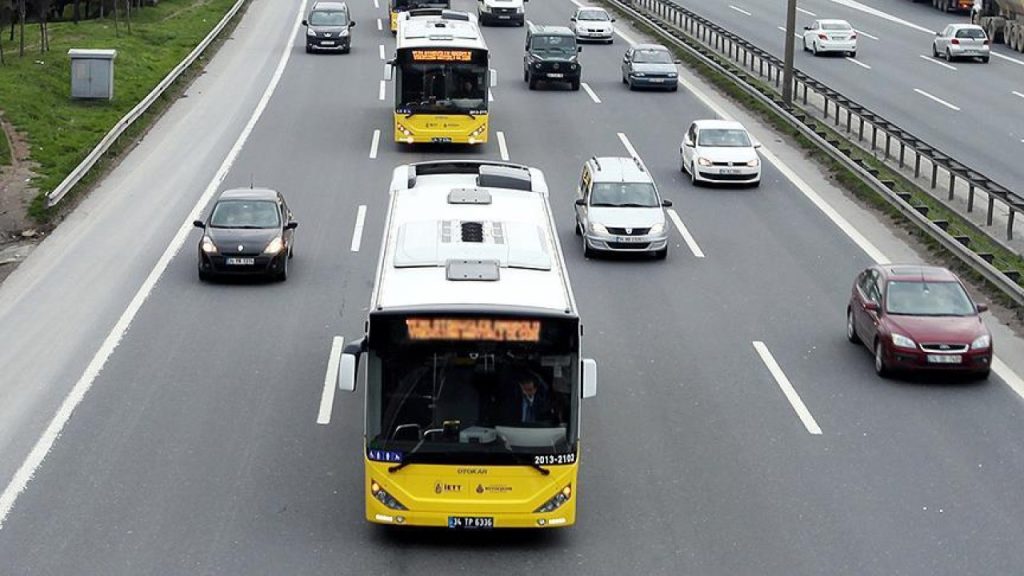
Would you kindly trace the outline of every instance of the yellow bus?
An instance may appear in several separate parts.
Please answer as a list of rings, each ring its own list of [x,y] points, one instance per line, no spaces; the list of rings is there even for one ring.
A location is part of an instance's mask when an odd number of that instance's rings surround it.
[[[338,374],[339,390],[354,391],[360,365],[365,379],[364,459],[365,516],[371,523],[461,529],[566,527],[575,524],[578,493],[581,400],[597,393],[596,361],[581,358],[581,326],[553,220],[544,176],[539,170],[514,164],[482,161],[440,161],[402,165],[394,170],[382,246],[364,335],[344,347]]]
[[[482,144],[488,142],[488,117],[489,91],[497,76],[489,68],[489,52],[474,16],[463,12],[435,10],[418,10],[401,14],[395,56],[390,62],[389,77],[394,79],[394,141],[407,144],[428,143]]]
[[[446,9],[450,8],[450,0],[389,0],[390,29],[393,35],[396,33],[398,24],[398,15],[402,12],[409,10],[424,8],[435,8]]]

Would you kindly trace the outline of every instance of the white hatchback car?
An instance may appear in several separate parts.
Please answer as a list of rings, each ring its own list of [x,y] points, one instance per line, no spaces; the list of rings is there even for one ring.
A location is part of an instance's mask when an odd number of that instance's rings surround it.
[[[615,20],[604,8],[587,6],[579,7],[571,18],[570,27],[576,36],[577,40],[593,40],[613,43],[614,33],[613,24]]]
[[[761,183],[761,164],[757,150],[760,146],[739,122],[719,120],[698,120],[693,122],[685,135],[680,147],[681,171],[690,175],[691,181],[694,185],[701,183],[727,183],[746,184],[756,187]]]
[[[814,20],[811,25],[804,28],[803,39],[803,51],[810,51],[816,56],[822,53],[831,52],[844,53],[853,58],[857,55],[857,32],[846,20],[830,19]]]
[[[990,41],[985,31],[981,26],[970,24],[950,24],[937,34],[933,42],[932,51],[933,57],[944,57],[948,62],[958,58],[978,58],[986,64],[990,58]]]

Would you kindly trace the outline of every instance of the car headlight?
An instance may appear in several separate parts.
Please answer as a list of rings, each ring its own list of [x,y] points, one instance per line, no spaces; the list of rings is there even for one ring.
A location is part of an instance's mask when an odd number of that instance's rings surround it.
[[[630,73],[635,77],[645,77],[645,73],[641,72],[634,71]]]
[[[991,345],[991,337],[989,334],[985,334],[976,338],[972,343],[970,348],[973,350],[988,349]]]
[[[570,67],[570,70],[574,71],[577,69],[578,65],[575,63],[571,63],[569,67]]]
[[[350,32],[349,29],[346,28],[341,31],[339,35],[341,37],[349,36]]]
[[[758,158],[754,158],[746,163],[746,166],[751,167],[755,167],[759,165],[759,160]]]
[[[536,513],[548,513],[552,512],[560,507],[571,499],[572,493],[571,484],[566,486],[554,496],[533,512]]]
[[[664,223],[656,223],[650,228],[649,233],[651,235],[657,235],[663,233],[665,229]]]
[[[516,13],[519,14],[523,14],[524,12],[524,6],[520,6],[516,8]]]
[[[912,349],[916,348],[916,343],[910,338],[897,333],[893,333],[891,337],[893,343],[896,347]]]
[[[534,68],[539,70],[541,67],[541,63],[539,62],[535,62],[534,64]]]
[[[307,29],[306,33],[308,37],[316,37],[317,35],[316,31],[315,30],[311,28],[307,28]]]
[[[372,481],[370,486],[371,494],[374,498],[389,508],[397,510],[409,510],[405,506],[383,489],[376,481]]]
[[[702,166],[712,166],[712,162],[708,159],[703,157],[698,157],[697,159],[697,163]]]
[[[215,244],[209,236],[204,236],[202,240],[202,250],[204,253],[211,254],[217,253],[218,251]]]
[[[279,236],[270,241],[264,250],[263,254],[271,255],[275,255],[282,251],[284,246],[282,238]]]
[[[590,225],[592,232],[603,235],[609,235],[607,228],[603,225],[595,222],[591,222]]]

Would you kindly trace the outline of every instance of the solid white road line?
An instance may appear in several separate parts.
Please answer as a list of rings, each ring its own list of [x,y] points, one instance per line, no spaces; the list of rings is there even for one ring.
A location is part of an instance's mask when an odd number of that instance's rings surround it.
[[[1008,366],[998,357],[994,357],[992,363],[992,368],[1001,379],[1015,392],[1024,399],[1024,381]]]
[[[381,101],[385,100],[386,85],[385,80],[381,80],[379,86],[379,100]]]
[[[600,98],[596,94],[587,83],[581,81],[581,85],[595,103],[600,104],[601,102]]]
[[[379,57],[381,61],[386,60],[385,48],[383,44],[379,44]]]
[[[494,98],[493,91],[489,89],[488,92],[488,101],[490,102],[494,102]]]
[[[330,423],[334,400],[334,394],[337,387],[337,380],[340,358],[344,343],[344,338],[339,336],[334,336],[330,352],[319,409],[317,420],[318,424],[325,425]]]
[[[374,0],[374,7],[377,9],[379,9],[379,0]]]
[[[997,52],[991,51],[990,55],[998,58],[1024,66],[1024,61],[1014,58],[1007,56]]]
[[[846,60],[854,64],[866,69],[870,70],[871,66],[857,60],[857,59],[849,57],[846,57]]]
[[[1013,94],[1019,97],[1024,98],[1024,93],[1023,93],[1016,91],[1012,91],[1012,95]]]
[[[933,57],[925,55],[919,55],[919,57],[927,61],[937,65],[942,66],[948,69],[956,71],[957,69],[956,67],[944,62],[942,62]]]
[[[751,13],[743,9],[733,5],[729,5],[729,8],[733,10],[748,16],[749,16],[753,15]]]
[[[705,255],[700,248],[674,209],[671,208],[666,211],[671,219],[693,255],[697,258],[705,258]]]
[[[781,26],[777,26],[777,29],[785,33],[787,31],[785,27]],[[794,33],[794,37],[798,38],[796,39],[801,39],[803,35],[796,33]]]
[[[797,7],[796,10],[800,12],[813,17],[817,17],[817,14],[802,8]]]
[[[381,19],[379,18],[376,19],[377,27],[378,31],[382,31],[383,29],[383,24]]]
[[[503,161],[509,161],[509,155],[506,142],[505,136],[502,131],[497,131],[496,135],[498,142],[500,156]]]
[[[919,94],[936,102],[946,107],[955,111],[960,111],[960,108],[948,102],[926,92],[922,90],[915,88],[914,91]]]
[[[774,378],[809,433],[813,435],[821,435],[822,431],[794,388],[764,343],[760,341],[754,341],[753,345],[759,356]]]
[[[880,40],[878,37],[858,29],[855,29],[858,35],[862,35],[866,37],[877,41]]]
[[[380,129],[375,129],[373,134],[372,139],[369,156],[370,159],[376,159],[377,157],[380,135]]]
[[[936,32],[928,28],[902,19],[890,14],[863,4],[855,0],[831,0],[832,3],[838,4],[876,16],[882,19],[908,27],[933,36]]]
[[[265,90],[247,122],[214,176],[177,232],[91,360],[30,452],[0,495],[0,531],[18,497],[24,490],[60,435],[64,427],[95,381],[171,261],[180,250],[194,229],[192,221],[200,218],[201,214],[220,186],[266,108],[282,76],[295,44],[293,36],[285,45],[276,68]],[[306,1],[302,0],[292,28],[297,29],[306,11]]]
[[[350,248],[351,252],[359,252],[363,230],[365,223],[366,209],[366,205],[361,205],[358,207],[356,221]]]
[[[626,135],[622,132],[618,132],[617,135],[621,142],[624,146],[630,155],[635,158],[640,159],[640,157]]]

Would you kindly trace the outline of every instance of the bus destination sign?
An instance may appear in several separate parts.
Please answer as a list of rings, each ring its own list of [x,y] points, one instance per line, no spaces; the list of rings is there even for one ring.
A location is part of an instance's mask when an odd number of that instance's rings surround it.
[[[406,323],[409,339],[415,341],[439,340],[458,341],[534,342],[540,342],[541,323],[539,320],[498,319],[488,318],[446,318],[442,317],[426,318],[413,318],[406,318]]]
[[[469,50],[454,50],[433,49],[429,50],[412,50],[412,60],[416,62],[471,62],[473,53]]]

